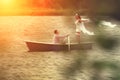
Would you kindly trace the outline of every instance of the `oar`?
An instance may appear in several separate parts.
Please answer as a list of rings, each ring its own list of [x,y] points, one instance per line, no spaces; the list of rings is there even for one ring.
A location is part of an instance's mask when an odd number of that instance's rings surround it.
[[[68,36],[68,51],[70,51],[70,36]]]

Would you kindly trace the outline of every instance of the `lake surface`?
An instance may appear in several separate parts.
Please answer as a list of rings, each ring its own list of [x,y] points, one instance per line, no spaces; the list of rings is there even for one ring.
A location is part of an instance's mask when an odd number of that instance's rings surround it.
[[[52,42],[53,32],[56,28],[57,29],[59,30],[61,34],[65,34],[69,33],[71,38],[71,42],[75,42],[75,26],[74,21],[75,21],[73,16],[0,16],[0,80],[68,80],[74,80],[72,79],[79,80],[92,80],[96,75],[95,75],[96,71],[100,71],[99,70],[93,67],[92,67],[95,62],[106,62],[105,64],[109,62],[114,64],[115,65],[119,66],[120,59],[120,49],[119,45],[116,46],[114,50],[107,50],[107,51],[98,46],[94,39],[96,37],[92,36],[84,35],[85,34],[81,33],[81,42],[94,42],[93,49],[89,50],[73,51],[67,52],[63,51],[59,52],[28,52],[27,53],[28,49],[25,43],[26,40],[30,41],[47,42]],[[103,28],[108,36],[115,36],[115,37],[119,42],[120,32],[120,25],[119,21],[113,20],[108,20],[118,25],[114,29],[112,28]],[[106,69],[99,74],[97,76],[101,78],[101,80],[105,80],[110,77],[114,75],[111,70],[106,70]],[[91,31],[97,32],[94,24],[91,20],[89,23],[85,23],[86,27]],[[82,17],[86,18],[85,16]]]

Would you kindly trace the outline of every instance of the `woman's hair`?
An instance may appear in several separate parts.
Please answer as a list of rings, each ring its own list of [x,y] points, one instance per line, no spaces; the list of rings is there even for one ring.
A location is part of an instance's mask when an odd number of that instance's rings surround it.
[[[54,30],[54,34],[57,34],[58,32],[58,30]]]
[[[75,15],[76,20],[77,19],[81,19],[81,17],[77,12]]]

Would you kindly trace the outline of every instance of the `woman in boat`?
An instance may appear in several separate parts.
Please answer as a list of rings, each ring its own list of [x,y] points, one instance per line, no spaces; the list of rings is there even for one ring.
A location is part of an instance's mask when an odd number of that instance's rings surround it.
[[[86,29],[84,25],[84,22],[87,22],[89,20],[82,20],[80,15],[78,14],[76,14],[75,16],[76,22],[75,20],[76,30],[76,34],[80,35],[80,31],[81,32],[85,33],[89,35],[94,35],[94,32],[91,32]]]
[[[53,43],[58,43],[65,44],[65,38],[69,36],[69,34],[65,35],[60,35],[58,30],[54,30]]]
[[[89,35],[94,35],[94,32],[91,32],[86,29],[84,25],[84,22],[87,22],[89,20],[82,20],[80,15],[76,13],[75,17],[76,21],[75,20],[76,30],[76,36],[79,43],[80,41],[80,33],[82,32]]]

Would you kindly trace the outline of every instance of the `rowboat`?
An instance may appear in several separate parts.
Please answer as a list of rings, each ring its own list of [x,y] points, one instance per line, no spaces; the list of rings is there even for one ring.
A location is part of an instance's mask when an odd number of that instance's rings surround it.
[[[84,43],[78,43],[80,44],[76,43],[72,43],[68,44],[69,43],[63,44],[57,44],[51,43],[39,42],[35,42],[27,41],[25,42],[29,50],[29,52],[36,52],[41,51],[39,52],[50,51],[62,51],[75,50],[85,50],[92,49],[92,43],[86,43],[88,42]]]

